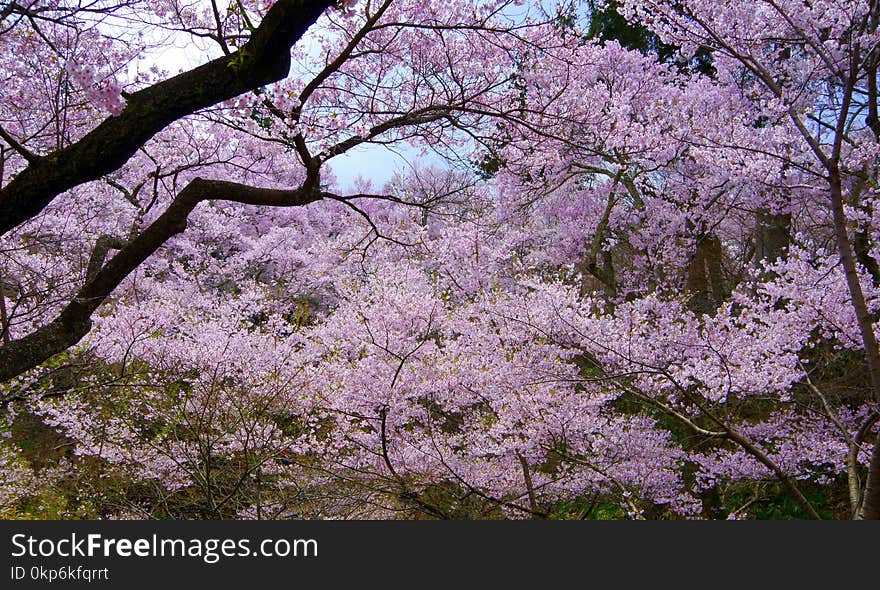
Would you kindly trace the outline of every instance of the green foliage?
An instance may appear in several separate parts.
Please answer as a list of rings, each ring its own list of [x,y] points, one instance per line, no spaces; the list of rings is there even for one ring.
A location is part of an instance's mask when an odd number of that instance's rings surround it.
[[[669,61],[675,53],[675,47],[662,43],[656,35],[643,26],[631,24],[617,11],[617,3],[613,0],[606,3],[596,0],[592,0],[588,2],[590,9],[590,21],[587,33],[588,38],[605,42],[611,40],[616,41],[626,48],[640,51],[646,55],[655,53],[660,61]]]
[[[625,510],[617,503],[608,501],[596,495],[589,496],[585,495],[568,501],[560,501],[551,508],[549,519],[554,520],[624,520],[628,518]]]
[[[795,498],[778,481],[755,484],[736,483],[729,486],[724,492],[723,507],[726,513],[737,513],[738,518],[761,520],[801,520],[811,518]],[[799,482],[799,486],[806,497],[823,519],[839,519],[846,520],[850,518],[845,477],[841,476],[832,482]]]
[[[660,62],[673,63],[684,69],[689,69],[712,77],[715,72],[712,63],[712,53],[706,48],[700,48],[688,63],[680,63],[679,58],[679,48],[661,41],[657,35],[641,25],[629,22],[617,11],[617,1],[588,0],[587,4],[590,12],[590,19],[586,38],[603,42],[615,41],[625,48],[639,51],[645,55],[655,55]]]

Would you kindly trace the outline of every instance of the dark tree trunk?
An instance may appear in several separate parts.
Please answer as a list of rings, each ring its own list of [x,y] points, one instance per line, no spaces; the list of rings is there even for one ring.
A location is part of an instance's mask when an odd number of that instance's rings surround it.
[[[688,304],[695,313],[713,314],[726,297],[727,293],[723,275],[722,263],[723,249],[721,242],[715,234],[709,234],[698,237],[695,251],[688,266],[686,274],[686,289],[692,294]]]
[[[770,213],[765,210],[761,210],[756,214],[755,247],[754,262],[757,267],[762,261],[773,261],[786,256],[790,244],[791,214],[776,214]]]

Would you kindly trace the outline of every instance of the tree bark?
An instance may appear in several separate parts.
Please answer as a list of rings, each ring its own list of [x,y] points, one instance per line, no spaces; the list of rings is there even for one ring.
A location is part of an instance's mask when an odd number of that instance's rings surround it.
[[[713,234],[698,236],[694,254],[688,266],[686,276],[686,288],[691,294],[688,304],[690,309],[697,313],[713,315],[727,295],[726,289],[723,283],[722,259],[723,253],[721,241]]]
[[[791,214],[774,214],[765,210],[761,210],[756,213],[755,246],[754,262],[757,266],[762,261],[771,262],[785,256],[790,244]]]

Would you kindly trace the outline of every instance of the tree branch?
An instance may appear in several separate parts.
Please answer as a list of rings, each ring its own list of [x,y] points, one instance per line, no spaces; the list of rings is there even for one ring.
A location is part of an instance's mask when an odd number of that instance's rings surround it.
[[[19,375],[72,346],[87,334],[91,326],[91,315],[123,280],[169,239],[185,230],[188,216],[199,203],[208,200],[222,200],[252,205],[284,207],[304,206],[328,195],[319,191],[317,177],[311,176],[300,188],[289,190],[259,188],[226,181],[195,179],[180,192],[165,212],[136,237],[124,245],[106,240],[104,256],[111,246],[124,246],[108,261],[100,266],[94,252],[86,281],[76,295],[54,320],[26,336],[0,347],[0,382]]]
[[[27,149],[16,140],[0,125],[0,137],[16,152],[24,158],[27,162],[32,163],[36,162],[39,158],[38,156]]]
[[[78,185],[98,178],[122,166],[147,140],[173,122],[200,109],[229,99],[281,79],[288,74],[290,65],[290,49],[327,8],[333,5],[332,0],[278,0],[270,9],[248,42],[237,51],[132,94],[128,99],[126,108],[117,116],[109,117],[79,141],[48,155],[36,158],[6,186],[0,190],[0,235],[38,214],[59,194]]]

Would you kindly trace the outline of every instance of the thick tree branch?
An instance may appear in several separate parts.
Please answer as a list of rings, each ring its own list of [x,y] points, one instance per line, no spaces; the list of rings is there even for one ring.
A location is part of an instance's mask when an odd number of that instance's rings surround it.
[[[94,312],[123,280],[169,239],[185,229],[188,216],[199,203],[208,200],[223,200],[245,204],[282,207],[303,206],[330,195],[319,192],[317,177],[311,176],[300,188],[289,190],[258,188],[227,181],[195,179],[182,190],[164,213],[135,238],[125,244],[111,240],[96,245],[95,249],[103,259],[110,247],[122,247],[109,261],[101,266],[93,257],[86,282],[55,320],[24,337],[0,346],[0,382],[19,375],[72,346],[87,334],[92,324],[91,317]]]
[[[97,178],[119,168],[150,138],[171,123],[202,108],[224,101],[281,79],[288,74],[290,65],[290,49],[327,8],[333,5],[332,0],[278,0],[269,11],[249,41],[236,52],[134,93],[128,99],[126,108],[117,116],[110,117],[79,141],[55,152],[35,159],[5,187],[0,190],[0,236],[36,215],[61,192]]]
[[[110,235],[102,235],[97,239],[88,263],[86,275],[86,281],[90,281],[95,277],[102,267],[110,250],[122,250],[126,245],[125,241]]]

